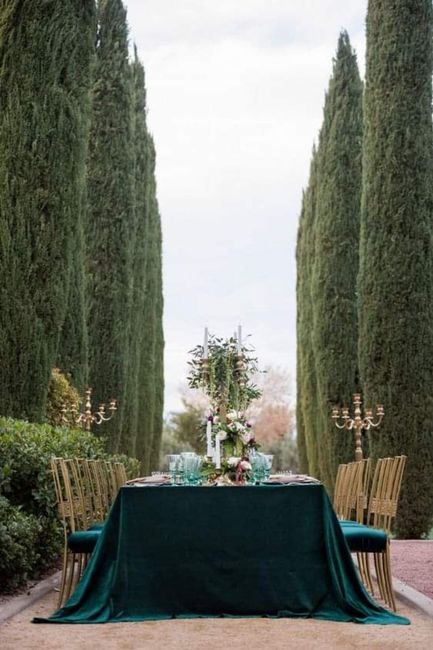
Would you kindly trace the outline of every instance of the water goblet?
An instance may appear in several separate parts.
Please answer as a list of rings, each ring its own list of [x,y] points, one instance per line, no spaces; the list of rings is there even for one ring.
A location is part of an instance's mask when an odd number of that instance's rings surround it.
[[[176,483],[176,477],[180,458],[181,458],[179,454],[169,454],[168,456],[167,454],[168,463],[168,467],[170,475],[171,483],[174,484]]]
[[[272,466],[273,458],[274,456],[270,454],[264,454],[265,464],[265,472],[266,480],[269,480],[270,472],[270,470]]]

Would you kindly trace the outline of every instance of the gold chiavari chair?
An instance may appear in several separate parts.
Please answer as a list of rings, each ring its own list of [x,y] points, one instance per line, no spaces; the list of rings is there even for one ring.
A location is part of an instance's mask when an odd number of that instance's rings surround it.
[[[118,489],[116,473],[115,468],[115,463],[110,461],[105,461],[105,468],[107,480],[108,490],[109,495],[110,505],[112,505],[117,495]]]
[[[347,542],[351,551],[356,552],[358,556],[361,575],[367,588],[373,593],[373,584],[370,571],[369,556],[373,556],[380,596],[390,608],[396,611],[396,606],[392,582],[389,535],[392,525],[397,513],[398,502],[406,460],[406,456],[396,456],[398,457],[379,459],[375,469],[367,513],[366,525],[355,523],[347,522],[342,527]]]
[[[338,466],[334,489],[333,506],[336,513],[339,518],[342,518],[342,514],[344,501],[345,485],[345,480],[348,464],[341,464]]]
[[[59,595],[58,606],[60,607],[69,596],[82,574],[89,556],[93,550],[99,536],[100,531],[92,531],[87,529],[88,521],[88,512],[81,487],[78,469],[75,460],[58,458],[51,458],[51,467],[54,483],[58,510],[64,530],[64,546],[62,566],[62,574]]]
[[[104,521],[108,513],[109,507],[110,507],[108,495],[108,488],[101,471],[100,466],[101,461],[93,459],[87,461],[92,484],[94,502],[98,513],[98,521]]]
[[[114,470],[116,478],[117,489],[125,485],[128,479],[124,464],[120,462],[115,462],[114,465]]]
[[[349,520],[354,519],[361,522],[364,520],[367,503],[367,494],[370,471],[370,459],[362,460],[340,465],[337,472],[333,503],[335,512],[340,520]]]

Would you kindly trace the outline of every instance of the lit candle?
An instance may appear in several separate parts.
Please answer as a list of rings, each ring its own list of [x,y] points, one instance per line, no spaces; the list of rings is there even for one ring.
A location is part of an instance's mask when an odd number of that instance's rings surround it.
[[[221,458],[220,439],[219,434],[217,434],[215,438],[215,451],[214,458],[216,469],[220,469],[221,467]]]
[[[209,328],[205,327],[204,336],[204,351],[203,356],[206,360],[208,357],[208,329]]]
[[[211,458],[213,457],[213,450],[211,432],[212,434],[212,423],[210,418],[208,418],[206,429],[207,449],[207,456]]]
[[[241,325],[238,326],[237,346],[238,351],[238,355],[241,356],[242,352],[242,340]]]

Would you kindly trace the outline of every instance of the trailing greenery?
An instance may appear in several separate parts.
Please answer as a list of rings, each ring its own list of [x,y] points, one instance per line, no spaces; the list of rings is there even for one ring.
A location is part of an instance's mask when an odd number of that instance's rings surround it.
[[[361,176],[362,114],[362,88],[355,53],[351,47],[347,31],[340,34],[333,70],[325,100],[323,123],[319,136],[318,159],[318,179],[314,227],[315,253],[310,281],[313,310],[313,320],[305,326],[311,328],[317,387],[312,399],[312,407],[317,413],[316,445],[319,452],[319,474],[330,490],[334,483],[338,465],[353,459],[353,437],[350,433],[337,431],[331,418],[332,406],[350,403],[352,395],[358,390],[357,332],[357,303],[356,288],[358,265]]]
[[[4,0],[0,7],[0,365],[0,413],[43,420],[50,374],[59,357],[59,336],[67,310],[73,252],[76,240],[83,186],[83,163],[87,142],[88,95],[94,46],[95,9],[93,0],[82,0],[31,2]]]
[[[208,342],[207,373],[203,372],[204,347],[198,344],[191,352],[191,359],[188,363],[190,370],[188,377],[189,387],[194,389],[202,388],[209,397],[212,409],[215,414],[223,408],[227,411],[245,410],[252,401],[260,397],[261,392],[254,382],[254,377],[258,372],[257,358],[253,356],[254,348],[242,344],[242,375],[240,375],[237,365],[238,359],[238,342],[234,337],[224,339],[210,334]]]
[[[128,374],[130,367],[131,304],[133,280],[132,275],[133,253],[135,242],[133,117],[131,75],[128,54],[128,34],[125,8],[120,0],[100,0],[98,7],[98,27],[88,167],[88,205],[86,230],[88,282],[89,380],[96,404],[115,396],[119,403],[119,410],[115,418],[107,424],[104,432],[108,437],[108,444],[112,451],[118,451],[125,414],[133,407],[135,395],[129,391]]]
[[[24,582],[28,578],[37,576],[44,569],[53,565],[57,558],[63,542],[63,532],[57,512],[53,480],[50,470],[50,460],[52,456],[71,458],[104,458],[124,462],[129,477],[138,476],[139,464],[137,460],[120,456],[111,456],[106,453],[103,439],[85,431],[35,424],[0,417],[0,591],[6,591]],[[8,560],[12,560],[17,564],[12,573]]]
[[[385,417],[380,428],[369,435],[373,457],[407,454],[408,458],[397,523],[398,536],[417,538],[429,531],[433,512],[433,473],[432,450],[433,420],[433,381],[432,174],[432,5],[430,0],[402,0],[397,3],[369,1],[367,20],[366,82],[364,110],[363,177],[361,218],[359,292],[359,363],[365,403],[372,406],[377,403],[385,404]]]

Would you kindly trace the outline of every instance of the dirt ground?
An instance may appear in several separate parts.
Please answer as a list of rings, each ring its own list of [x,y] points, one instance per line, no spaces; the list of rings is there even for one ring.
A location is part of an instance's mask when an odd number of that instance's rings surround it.
[[[420,592],[433,599],[433,540],[426,541],[422,540],[393,540],[391,543],[391,549],[392,571],[393,575]]]
[[[55,609],[57,594],[52,592],[43,599],[0,626],[0,650],[94,650],[100,648],[107,650],[218,650],[226,648],[237,650],[261,650],[268,647],[274,650],[309,649],[316,650],[335,649],[348,650],[360,648],[376,650],[431,650],[433,646],[433,620],[400,604],[399,613],[408,617],[413,623],[409,626],[383,626],[287,619],[220,619],[176,620],[152,622],[91,625],[35,625],[30,622],[34,616],[48,617]]]

